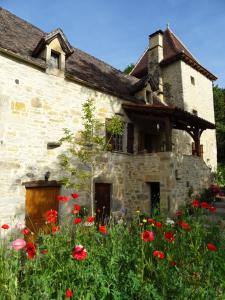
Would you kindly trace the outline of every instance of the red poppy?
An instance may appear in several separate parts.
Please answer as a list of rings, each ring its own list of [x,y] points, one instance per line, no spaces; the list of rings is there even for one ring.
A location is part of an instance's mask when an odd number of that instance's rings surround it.
[[[188,231],[189,229],[190,231],[190,225],[189,224],[182,221],[181,220],[180,225],[183,229]]]
[[[163,226],[161,222],[157,222],[156,220],[155,225],[156,227],[161,228]]]
[[[78,224],[82,222],[82,218],[75,218],[73,222],[73,224]]]
[[[74,208],[73,212],[74,214],[78,214],[81,208],[80,205],[76,204],[74,204]]]
[[[7,230],[11,227],[7,224],[4,224],[0,227],[3,229]]]
[[[213,251],[217,251],[217,247],[213,244],[209,243],[207,245],[208,250]]]
[[[92,223],[94,222],[95,218],[96,217],[90,216],[88,217],[87,218],[87,222]]]
[[[209,206],[208,210],[213,213],[214,212],[216,211],[216,207],[212,206]]]
[[[171,232],[166,232],[165,234],[164,232],[164,237],[167,242],[173,242],[175,239],[174,234]]]
[[[176,266],[178,264],[174,261],[171,261],[170,264],[172,266]]]
[[[99,232],[103,233],[107,233],[107,230],[106,225],[100,225],[99,228]]]
[[[200,204],[198,200],[193,200],[192,202],[192,206],[196,208],[198,208]]]
[[[79,196],[80,195],[76,193],[72,193],[71,196],[75,199],[77,199]]]
[[[155,225],[155,220],[151,218],[148,218],[147,220],[148,224]]]
[[[60,226],[53,226],[52,228],[52,232],[53,234],[57,232],[60,232],[61,228],[60,230]]]
[[[66,291],[66,295],[65,293],[66,298],[70,298],[74,295],[73,294],[72,290],[68,288]]]
[[[83,260],[87,258],[87,252],[85,248],[81,245],[77,245],[77,247],[76,245],[73,251],[73,258],[77,260]]]
[[[57,196],[58,201],[64,202],[68,202],[70,200],[70,196],[63,196],[59,195],[61,196]]]
[[[27,243],[26,246],[26,252],[28,256],[28,260],[29,259],[35,258],[34,257],[36,254],[36,246],[32,243]]]
[[[49,210],[46,215],[47,224],[48,223],[57,223],[57,219],[58,213],[56,210]]]
[[[145,242],[149,241],[153,241],[155,239],[154,232],[150,231],[146,231],[141,234],[141,239],[145,241]]]
[[[160,259],[164,259],[165,257],[165,256],[164,252],[156,250],[154,251],[153,252],[153,256],[159,258]]]
[[[184,214],[183,213],[181,210],[179,210],[176,212],[176,216],[180,216]]]
[[[25,235],[29,235],[31,232],[28,228],[24,228],[22,231],[23,234]]]
[[[210,206],[208,203],[203,201],[202,203],[201,201],[201,207],[204,208],[208,209]]]

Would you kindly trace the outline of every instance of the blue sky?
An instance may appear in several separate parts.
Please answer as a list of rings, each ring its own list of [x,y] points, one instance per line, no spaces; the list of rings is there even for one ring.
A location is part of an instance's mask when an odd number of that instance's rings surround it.
[[[159,29],[165,29],[167,23],[170,23],[170,27],[189,49],[198,60],[203,65],[219,78],[215,83],[222,87],[225,87],[225,0],[122,0],[64,0],[64,3],[60,0],[28,0],[0,0],[0,6],[4,7],[18,16],[30,22],[45,31],[48,32],[58,27],[62,28],[67,37],[72,45],[84,51],[89,53],[119,69],[123,69],[132,62],[136,62],[148,44],[148,35]]]

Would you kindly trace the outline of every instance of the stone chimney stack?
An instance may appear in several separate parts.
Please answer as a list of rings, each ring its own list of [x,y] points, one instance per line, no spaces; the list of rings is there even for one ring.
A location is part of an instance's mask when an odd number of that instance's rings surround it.
[[[150,35],[149,36],[149,43],[148,64],[148,73],[152,75],[152,76],[155,81],[156,85],[158,88],[158,95],[163,102],[163,84],[161,70],[159,64],[163,59],[163,30],[159,30],[154,33]]]

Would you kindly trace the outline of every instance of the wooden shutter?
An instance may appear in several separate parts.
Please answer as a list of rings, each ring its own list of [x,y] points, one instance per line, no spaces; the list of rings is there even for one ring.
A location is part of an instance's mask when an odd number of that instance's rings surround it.
[[[127,152],[129,153],[133,153],[134,151],[134,127],[133,123],[128,123],[127,126]]]
[[[138,134],[138,151],[141,152],[144,150],[144,133],[141,131],[139,131]]]

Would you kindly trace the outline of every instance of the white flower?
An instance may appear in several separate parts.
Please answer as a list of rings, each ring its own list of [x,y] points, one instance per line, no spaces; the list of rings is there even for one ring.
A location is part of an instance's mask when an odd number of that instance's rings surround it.
[[[175,223],[172,219],[168,218],[167,217],[166,224],[169,225],[174,225]]]
[[[94,222],[86,222],[85,221],[84,226],[89,227],[94,225]]]

